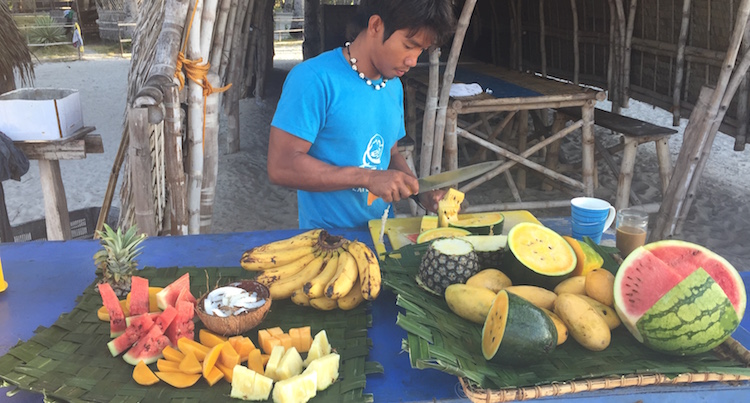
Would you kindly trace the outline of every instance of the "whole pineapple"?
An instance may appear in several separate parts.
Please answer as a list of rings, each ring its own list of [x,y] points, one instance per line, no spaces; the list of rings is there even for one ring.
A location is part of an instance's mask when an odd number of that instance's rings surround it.
[[[137,261],[133,260],[141,253],[140,245],[146,238],[146,234],[137,234],[137,228],[134,224],[124,234],[119,227],[115,232],[109,225],[105,224],[103,230],[97,232],[102,248],[93,255],[97,269],[97,273],[103,276],[102,282],[109,283],[118,297],[124,297],[129,293],[131,285],[131,278],[137,267]]]
[[[444,238],[433,241],[429,248],[422,258],[418,271],[417,282],[426,289],[441,296],[449,285],[457,283],[464,283],[473,275],[479,271],[478,258],[471,243],[463,239],[451,238]]]

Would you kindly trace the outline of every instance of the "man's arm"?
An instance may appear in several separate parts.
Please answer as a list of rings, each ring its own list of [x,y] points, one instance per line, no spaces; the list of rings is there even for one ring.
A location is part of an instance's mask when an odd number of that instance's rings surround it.
[[[372,194],[382,198],[387,202],[392,202],[408,197],[415,192],[418,187],[417,180],[413,175],[397,169],[381,170],[372,170],[355,167],[338,167],[323,162],[309,155],[310,143],[282,130],[272,126],[270,133],[267,167],[270,181],[275,184],[296,189],[321,192],[363,187],[368,189]]]

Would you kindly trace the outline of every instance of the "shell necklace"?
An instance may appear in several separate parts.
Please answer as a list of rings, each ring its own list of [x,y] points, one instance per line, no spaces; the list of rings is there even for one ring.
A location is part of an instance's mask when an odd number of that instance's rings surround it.
[[[373,85],[372,80],[366,77],[364,73],[358,71],[357,63],[357,59],[352,57],[350,51],[350,47],[351,43],[346,41],[345,45],[347,53],[351,67],[366,84],[372,87],[376,90],[379,90],[385,87],[388,80],[383,78],[381,83]]]

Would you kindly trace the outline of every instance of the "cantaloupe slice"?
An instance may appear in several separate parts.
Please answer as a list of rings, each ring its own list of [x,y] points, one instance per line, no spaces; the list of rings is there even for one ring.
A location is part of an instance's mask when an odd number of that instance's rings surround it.
[[[275,336],[270,333],[267,328],[263,330],[259,330],[258,334],[258,338],[259,344],[261,348],[265,354],[270,354],[275,346],[281,345],[281,341]],[[274,330],[275,335],[283,334],[283,332],[279,333]],[[273,328],[276,329],[281,329],[279,328]]]
[[[220,336],[205,329],[199,329],[199,340],[201,344],[210,348],[223,343],[228,340],[227,338]]]
[[[186,374],[201,374],[202,370],[202,366],[192,351],[185,352],[185,358],[180,362],[179,367],[180,371]]]
[[[209,373],[208,376],[204,375],[204,377],[209,385],[209,386],[213,386],[215,384],[224,377],[224,375],[222,371],[216,367],[213,367]]]
[[[313,341],[313,338],[311,334],[311,330],[310,326],[306,326],[297,328],[299,332],[300,342],[297,352],[304,353],[309,351]]]
[[[223,374],[224,378],[227,382],[232,382],[233,378],[234,367],[230,368],[224,366],[220,363],[218,362],[215,364],[215,368],[219,369]]]
[[[272,327],[274,328],[270,328],[266,329],[271,336],[277,337],[285,333],[283,331],[280,327]]]
[[[157,369],[162,372],[181,372],[179,368],[179,362],[162,359],[158,359],[157,362]]]
[[[210,348],[203,345],[193,340],[188,339],[183,337],[178,340],[178,348],[183,354],[187,354],[188,351],[190,351],[194,354],[198,361],[203,361]]]
[[[270,355],[268,354],[261,354],[262,365],[265,367],[269,361],[270,359]]]
[[[290,336],[292,340],[292,346],[299,351],[301,338],[300,340],[300,332],[298,328],[290,328],[288,333]]]
[[[211,348],[202,363],[201,371],[204,377],[208,379],[209,375],[211,371],[214,367],[226,343],[221,343]]]
[[[170,385],[176,388],[186,388],[191,386],[195,384],[201,377],[201,373],[193,374],[187,374],[179,372],[156,372],[155,375]]]
[[[262,359],[261,353],[259,349],[255,349],[250,351],[248,355],[247,362],[247,367],[251,369],[260,374],[264,375],[265,374],[263,358]]]
[[[279,343],[287,350],[293,347],[292,341],[292,337],[288,334],[287,333],[283,333],[279,335],[275,337],[281,342]]]
[[[134,368],[132,376],[135,381],[140,385],[147,386],[152,385],[156,383],[160,380],[146,364],[142,359]]]
[[[179,363],[184,358],[184,354],[171,346],[167,346],[162,350],[162,354],[166,360],[175,362]]]
[[[256,348],[256,347],[250,338],[243,336],[233,336],[228,339],[232,346],[235,350],[240,356],[241,362],[245,362],[249,353]]]
[[[219,362],[223,365],[227,367],[233,367],[241,363],[241,358],[239,354],[232,346],[229,342],[225,342],[219,358]]]

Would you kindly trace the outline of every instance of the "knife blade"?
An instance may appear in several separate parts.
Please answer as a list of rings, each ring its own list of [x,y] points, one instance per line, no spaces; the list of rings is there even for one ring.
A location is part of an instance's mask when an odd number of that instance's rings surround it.
[[[475,178],[500,166],[503,161],[488,161],[459,168],[455,170],[443,172],[418,179],[419,187],[419,193],[423,193],[447,187],[471,179]]]

